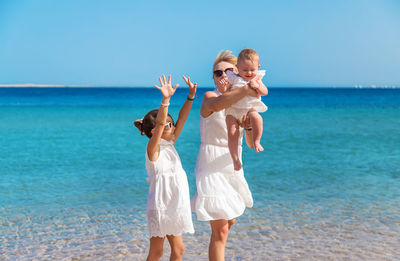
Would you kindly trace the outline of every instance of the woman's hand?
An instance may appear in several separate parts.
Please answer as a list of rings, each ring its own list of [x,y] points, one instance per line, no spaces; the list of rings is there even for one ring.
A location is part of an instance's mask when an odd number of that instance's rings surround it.
[[[247,114],[245,114],[242,117],[242,119],[239,123],[240,126],[245,129],[249,129],[251,125],[250,124],[250,116],[249,118]]]
[[[176,90],[179,85],[177,84],[173,87],[172,88],[171,81],[171,75],[169,75],[168,79],[168,83],[164,74],[161,79],[161,77],[159,77],[159,82],[160,80],[161,87],[154,85],[154,87],[160,90],[164,98],[168,99],[169,98],[174,94]]]
[[[189,93],[188,97],[192,99],[194,99],[197,88],[197,83],[194,83],[194,84],[190,81],[190,77],[188,77],[182,76],[182,77],[186,83],[189,87]]]
[[[242,120],[239,124],[241,127],[245,129],[245,138],[247,146],[251,149],[253,149],[254,148],[253,135],[251,126],[250,121],[250,117],[248,117],[248,114],[244,114],[246,115],[243,115]]]

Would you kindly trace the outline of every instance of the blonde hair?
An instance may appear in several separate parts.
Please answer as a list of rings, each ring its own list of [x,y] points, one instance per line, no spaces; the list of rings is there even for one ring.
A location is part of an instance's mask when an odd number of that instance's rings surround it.
[[[238,56],[238,61],[244,60],[245,59],[253,61],[255,61],[259,62],[259,57],[258,53],[254,50],[249,48],[246,48],[241,51]]]
[[[230,63],[235,66],[236,66],[237,62],[237,58],[236,56],[232,54],[232,51],[226,50],[221,50],[218,54],[214,61],[213,68],[213,72],[214,70],[216,65],[221,62],[226,62]]]

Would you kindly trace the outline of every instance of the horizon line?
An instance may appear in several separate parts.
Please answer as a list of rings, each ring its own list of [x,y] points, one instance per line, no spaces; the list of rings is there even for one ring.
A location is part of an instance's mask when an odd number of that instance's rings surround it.
[[[120,85],[72,85],[50,84],[40,84],[26,83],[24,84],[0,84],[0,88],[151,88],[154,86]],[[317,86],[298,85],[290,86],[285,85],[273,86],[268,86],[268,88],[356,88],[379,89],[395,89],[400,88],[400,84],[398,85],[381,85],[383,86],[375,85],[365,85],[358,84],[351,86],[337,86],[333,85]],[[215,88],[210,86],[197,86],[201,89],[206,88]],[[187,88],[186,86],[182,88]]]

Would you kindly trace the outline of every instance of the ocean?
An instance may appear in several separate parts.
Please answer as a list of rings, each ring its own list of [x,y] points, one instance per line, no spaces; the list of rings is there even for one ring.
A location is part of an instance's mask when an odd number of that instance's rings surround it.
[[[270,88],[268,96],[262,99],[270,109],[262,114],[264,121],[262,144],[265,150],[261,154],[244,147],[243,160],[245,175],[254,198],[254,205],[238,218],[230,233],[226,249],[226,260],[400,260],[400,89],[304,88]],[[142,117],[146,112],[159,106],[161,99],[159,91],[153,88],[0,88],[0,260],[145,260],[149,245],[145,210],[148,187],[145,178],[144,156],[147,140],[132,124],[134,120]],[[199,129],[199,111],[205,89],[199,89],[191,112],[176,146],[189,180],[191,195],[195,193],[194,167],[200,142]],[[208,222],[199,222],[193,214],[196,234],[183,236],[186,249],[184,260],[207,260],[210,231]],[[175,120],[187,94],[187,89],[180,88],[171,100],[170,112]],[[166,242],[163,260],[169,260],[169,247]]]

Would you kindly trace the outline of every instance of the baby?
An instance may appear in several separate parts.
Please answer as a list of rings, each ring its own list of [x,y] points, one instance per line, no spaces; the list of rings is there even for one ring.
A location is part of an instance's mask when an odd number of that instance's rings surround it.
[[[240,170],[242,167],[238,154],[239,128],[239,124],[244,114],[250,119],[250,127],[244,130],[252,132],[252,138],[254,146],[256,152],[260,152],[264,150],[260,143],[263,130],[263,120],[259,113],[267,111],[267,106],[262,102],[260,96],[264,96],[268,94],[267,87],[263,84],[261,80],[265,74],[265,70],[257,70],[260,68],[259,61],[259,56],[255,50],[247,48],[241,51],[238,57],[237,67],[238,71],[238,75],[231,71],[226,71],[228,80],[231,85],[230,90],[236,89],[245,86],[247,83],[252,88],[256,90],[259,95],[258,97],[247,96],[234,104],[225,110],[228,133],[228,146],[233,162],[235,170]]]

